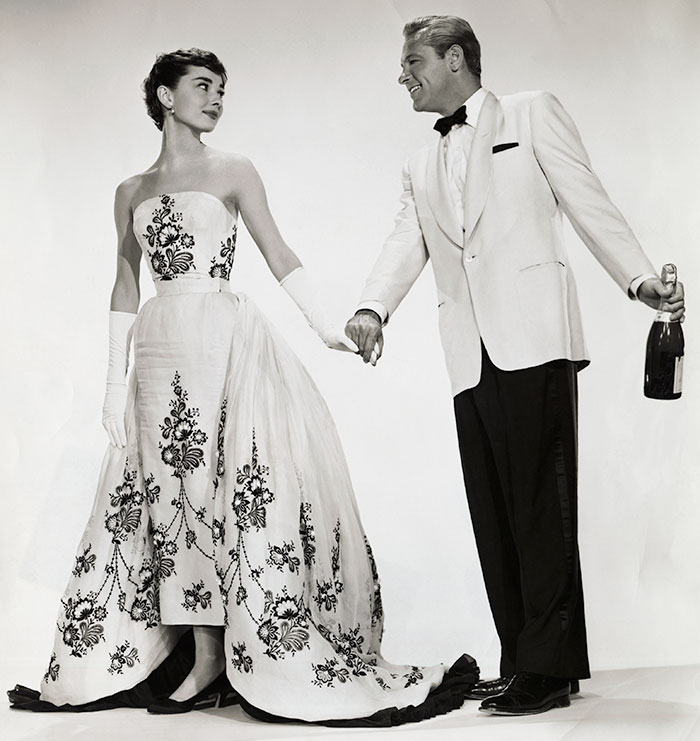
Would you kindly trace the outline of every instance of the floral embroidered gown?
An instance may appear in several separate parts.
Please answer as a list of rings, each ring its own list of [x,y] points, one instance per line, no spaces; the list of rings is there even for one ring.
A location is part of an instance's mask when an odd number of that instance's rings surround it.
[[[88,703],[135,686],[164,661],[189,625],[225,625],[226,677],[245,701],[272,715],[308,720],[365,718],[383,709],[420,705],[443,678],[446,668],[389,665],[379,654],[383,618],[377,572],[359,517],[344,457],[330,414],[306,370],[247,298],[227,290],[236,242],[236,220],[219,199],[205,192],[187,191],[147,199],[135,208],[133,228],[154,279],[157,295],[144,304],[134,324],[134,368],[130,378],[126,420],[128,445],[121,450],[109,446],[102,468],[95,502],[59,612],[54,649],[41,689],[41,699],[57,705]]]

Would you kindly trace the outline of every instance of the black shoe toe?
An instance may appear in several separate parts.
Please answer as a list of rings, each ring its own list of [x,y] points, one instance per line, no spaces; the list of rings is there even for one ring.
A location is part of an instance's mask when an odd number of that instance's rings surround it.
[[[478,700],[483,700],[503,692],[512,678],[513,677],[501,677],[491,680],[479,680],[474,686],[465,696],[467,699]]]
[[[546,712],[555,708],[566,707],[570,705],[570,685],[569,680],[522,672],[516,674],[506,688],[500,694],[487,698],[481,703],[479,710],[487,714],[500,715],[528,715]]]

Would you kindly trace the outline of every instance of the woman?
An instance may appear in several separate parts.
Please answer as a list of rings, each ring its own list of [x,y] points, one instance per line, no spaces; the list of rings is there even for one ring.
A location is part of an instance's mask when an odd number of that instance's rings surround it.
[[[240,701],[250,713],[268,720],[394,724],[419,719],[458,707],[479,670],[466,656],[446,676],[444,668],[388,665],[379,654],[383,613],[376,570],[359,518],[344,458],[329,412],[305,369],[246,297],[229,292],[239,212],[271,270],[329,348],[356,352],[353,343],[324,318],[300,261],[282,239],[269,212],[262,182],[247,158],[215,152],[201,143],[200,135],[213,130],[222,114],[226,71],[214,54],[193,49],[160,56],[144,84],[148,112],[163,135],[161,153],[150,169],[123,182],[116,192],[115,214],[118,237],[118,265],[110,312],[110,352],[103,421],[110,440],[93,509],[59,613],[54,651],[39,694],[19,687],[9,693],[16,708],[86,710],[122,705],[147,706],[151,713],[182,712],[217,701]],[[158,293],[139,311],[139,265],[144,255]],[[134,335],[134,370],[127,384],[128,348]]]

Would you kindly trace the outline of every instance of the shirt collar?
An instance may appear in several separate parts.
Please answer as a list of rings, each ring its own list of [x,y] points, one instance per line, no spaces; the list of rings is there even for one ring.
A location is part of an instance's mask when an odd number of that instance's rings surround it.
[[[479,115],[487,94],[487,90],[481,87],[468,98],[464,104],[466,108],[467,120],[467,124],[475,128],[478,120]]]

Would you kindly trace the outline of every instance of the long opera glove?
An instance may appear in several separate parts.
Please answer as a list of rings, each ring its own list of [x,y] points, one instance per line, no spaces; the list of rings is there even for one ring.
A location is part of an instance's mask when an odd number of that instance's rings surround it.
[[[347,352],[357,353],[358,349],[354,342],[346,336],[343,330],[336,327],[327,317],[320,306],[316,290],[306,271],[302,266],[291,272],[280,281],[281,285],[302,312],[310,327],[314,329],[323,342],[330,348]]]
[[[103,405],[102,423],[107,433],[110,443],[117,448],[124,448],[127,442],[125,424],[125,416],[127,397],[127,376],[131,331],[136,317],[133,313],[110,311],[109,316],[109,350],[105,397]]]

